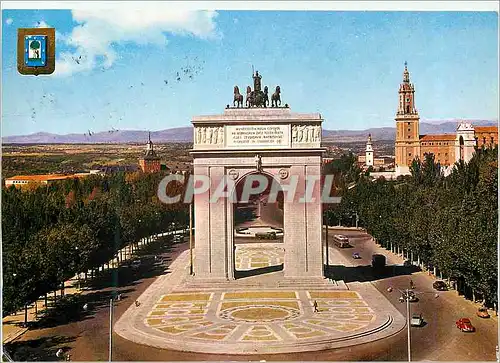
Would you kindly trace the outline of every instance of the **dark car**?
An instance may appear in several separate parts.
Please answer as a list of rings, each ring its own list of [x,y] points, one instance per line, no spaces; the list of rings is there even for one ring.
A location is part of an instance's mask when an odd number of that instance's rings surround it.
[[[447,286],[445,282],[438,280],[440,281],[435,281],[433,284],[433,288],[439,291],[445,291],[447,290]]]
[[[463,332],[474,332],[475,330],[474,326],[471,323],[471,322],[469,318],[460,318],[456,323],[457,328],[461,330]]]

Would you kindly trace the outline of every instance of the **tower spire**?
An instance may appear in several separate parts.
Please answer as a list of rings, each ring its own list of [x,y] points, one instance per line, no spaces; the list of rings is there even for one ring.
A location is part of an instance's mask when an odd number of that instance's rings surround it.
[[[404,64],[405,68],[404,67],[403,80],[404,83],[408,83],[410,82],[409,77],[409,72],[407,67],[407,63],[405,60]]]

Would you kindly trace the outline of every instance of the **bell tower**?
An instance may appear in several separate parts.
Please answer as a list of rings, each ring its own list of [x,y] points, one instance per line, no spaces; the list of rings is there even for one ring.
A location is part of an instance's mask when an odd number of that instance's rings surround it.
[[[415,100],[414,96],[415,92],[413,84],[410,81],[410,77],[406,61],[403,76],[403,80],[399,88],[399,100],[398,107],[395,119],[396,123],[395,157],[396,175],[409,174],[410,172],[409,167],[414,159],[419,157],[420,153],[419,130],[419,116],[415,104]]]

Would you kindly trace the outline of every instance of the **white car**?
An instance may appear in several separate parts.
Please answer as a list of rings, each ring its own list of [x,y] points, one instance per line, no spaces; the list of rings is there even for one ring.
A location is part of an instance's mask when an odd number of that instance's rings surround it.
[[[411,318],[410,325],[413,326],[419,327],[422,326],[424,321],[422,315],[420,314],[413,314]]]

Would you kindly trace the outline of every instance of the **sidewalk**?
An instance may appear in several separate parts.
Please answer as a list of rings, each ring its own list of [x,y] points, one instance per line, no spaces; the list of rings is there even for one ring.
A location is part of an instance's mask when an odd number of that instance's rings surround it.
[[[25,314],[25,310],[23,308],[14,314],[4,317],[2,321],[2,343],[6,344],[16,339],[26,332],[29,328],[24,326]],[[43,315],[46,310],[54,305],[54,294],[56,294],[56,299],[58,302],[61,297],[61,289],[47,295],[47,308],[45,305],[45,297],[43,296],[36,301],[36,308],[34,302],[28,306],[27,323],[35,321]],[[64,283],[64,296],[69,296],[83,293],[81,289],[78,288],[78,277],[76,276]],[[121,251],[125,260],[131,259],[132,257],[130,246],[126,246]],[[179,234],[184,232],[184,230],[176,230],[178,231],[159,233],[157,238],[172,234]],[[117,259],[113,259],[108,262],[108,269],[118,267]],[[146,244],[146,239],[139,241],[139,248]],[[152,241],[150,242],[155,242],[157,240],[151,235]]]

